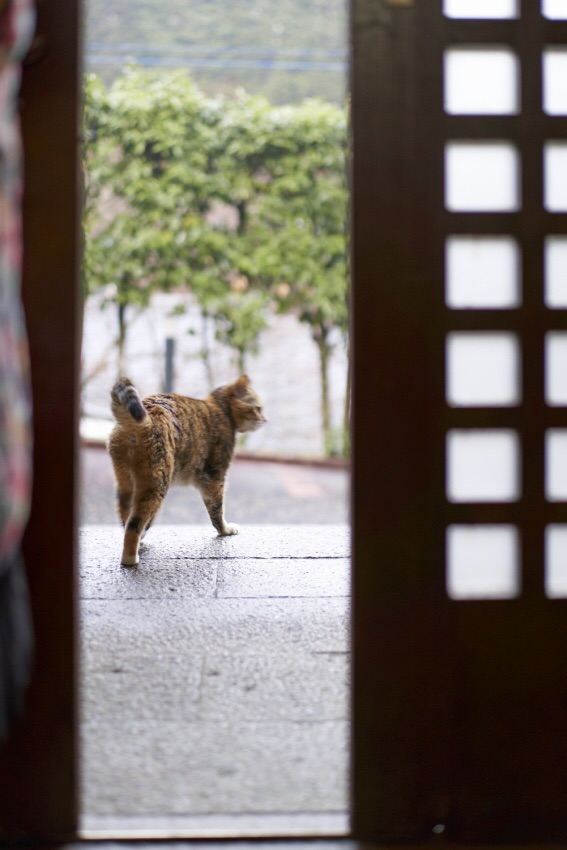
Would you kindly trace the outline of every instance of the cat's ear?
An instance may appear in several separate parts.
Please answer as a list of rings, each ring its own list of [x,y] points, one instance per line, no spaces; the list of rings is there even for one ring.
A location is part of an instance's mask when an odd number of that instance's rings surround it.
[[[248,391],[250,385],[250,381],[247,375],[242,375],[234,384],[234,392],[237,397],[243,397]]]

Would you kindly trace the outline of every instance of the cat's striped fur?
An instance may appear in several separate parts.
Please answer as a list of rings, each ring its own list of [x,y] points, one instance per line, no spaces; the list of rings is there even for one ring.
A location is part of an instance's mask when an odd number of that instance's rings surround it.
[[[158,394],[142,399],[129,378],[118,379],[111,392],[111,408],[116,424],[109,438],[108,448],[115,473],[118,511],[125,530],[122,564],[132,566],[139,562],[139,542],[156,516],[171,483],[192,484],[200,491],[212,523],[219,535],[238,534],[238,527],[226,523],[224,516],[224,493],[226,476],[234,451],[236,433],[256,430],[266,419],[261,401],[251,387],[247,376],[243,376],[234,383],[214,390],[205,400],[199,400],[175,394]]]

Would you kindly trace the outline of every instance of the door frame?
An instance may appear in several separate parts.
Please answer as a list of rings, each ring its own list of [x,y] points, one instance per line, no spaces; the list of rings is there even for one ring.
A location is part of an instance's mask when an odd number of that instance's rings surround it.
[[[423,29],[429,9],[438,19],[442,0],[351,0],[351,12],[353,329],[353,637],[352,806],[354,839],[386,846],[389,842],[409,848],[433,842],[456,847],[440,829],[450,823],[452,795],[458,787],[463,729],[482,733],[485,716],[468,716],[455,702],[455,684],[462,672],[463,642],[478,635],[482,608],[470,606],[462,616],[445,598],[444,568],[437,555],[443,550],[444,516],[437,511],[444,473],[443,325],[438,282],[443,264],[439,236],[442,187],[442,163],[433,146],[442,143],[435,108],[423,98],[430,91],[440,92],[440,68]],[[36,634],[36,663],[26,711],[0,755],[0,837],[60,841],[75,839],[78,824],[77,657],[78,413],[81,315],[80,230],[81,0],[38,0],[39,53],[25,69],[21,100],[26,169],[24,207],[24,294],[32,361],[35,443],[35,483],[31,518],[24,543]],[[487,846],[496,836],[487,834],[467,846]],[[492,608],[492,629],[497,629],[498,606]],[[429,34],[434,40],[443,36],[435,27]],[[520,630],[526,622],[520,617],[512,626]],[[526,13],[532,0],[521,0]],[[424,316],[432,322],[424,333]]]
[[[80,111],[80,4],[75,0],[38,0],[36,38],[24,69],[20,98],[24,159],[23,238],[23,297],[29,337],[34,413],[34,485],[30,519],[23,544],[31,598],[35,635],[35,661],[25,714],[2,750],[0,761],[0,836],[28,837],[74,836],[78,803],[76,665],[77,630],[76,583],[78,508],[78,386],[81,324],[79,119]]]

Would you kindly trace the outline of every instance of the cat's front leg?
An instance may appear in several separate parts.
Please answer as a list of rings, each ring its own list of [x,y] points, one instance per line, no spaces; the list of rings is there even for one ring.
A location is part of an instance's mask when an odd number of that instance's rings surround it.
[[[224,481],[215,481],[213,482],[201,483],[200,488],[203,499],[213,525],[220,536],[228,536],[240,533],[237,524],[227,524],[224,517]]]

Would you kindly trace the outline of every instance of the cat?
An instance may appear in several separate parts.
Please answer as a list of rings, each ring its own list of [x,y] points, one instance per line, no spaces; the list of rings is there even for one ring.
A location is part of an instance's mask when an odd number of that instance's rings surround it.
[[[111,409],[116,422],[108,441],[108,448],[115,474],[118,513],[125,530],[122,565],[133,566],[139,563],[139,543],[150,526],[172,483],[192,484],[200,491],[211,521],[219,536],[238,534],[238,526],[226,523],[224,516],[224,494],[226,474],[234,452],[236,433],[254,431],[267,421],[261,400],[251,387],[248,376],[244,375],[233,383],[216,389],[203,400],[172,394],[156,394],[143,399],[128,377],[119,379],[111,390]]]

